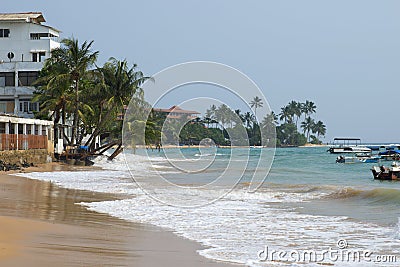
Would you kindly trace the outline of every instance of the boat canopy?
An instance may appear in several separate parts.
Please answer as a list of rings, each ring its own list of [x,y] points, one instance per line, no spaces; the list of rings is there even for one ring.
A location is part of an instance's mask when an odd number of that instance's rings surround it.
[[[386,150],[388,151],[380,152],[379,155],[400,155],[400,150]]]

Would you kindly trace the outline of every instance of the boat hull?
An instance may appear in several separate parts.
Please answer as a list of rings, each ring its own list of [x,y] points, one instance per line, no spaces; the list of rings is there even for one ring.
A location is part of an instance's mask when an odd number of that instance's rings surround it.
[[[379,156],[363,157],[347,157],[341,156],[336,158],[336,163],[344,163],[348,164],[355,163],[379,163],[380,159],[380,157]]]
[[[371,153],[371,149],[362,147],[330,147],[328,151],[332,154],[337,154],[354,153]]]
[[[383,180],[400,180],[400,171],[394,171],[390,169],[386,169],[382,167],[374,167],[371,169],[374,179]]]

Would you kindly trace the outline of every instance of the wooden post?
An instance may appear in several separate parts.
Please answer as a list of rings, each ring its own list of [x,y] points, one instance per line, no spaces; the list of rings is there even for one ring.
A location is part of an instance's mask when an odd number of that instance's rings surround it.
[[[19,143],[18,145],[19,141],[18,127],[18,123],[15,123],[14,126],[14,132],[16,135],[15,149],[18,150],[19,150]]]

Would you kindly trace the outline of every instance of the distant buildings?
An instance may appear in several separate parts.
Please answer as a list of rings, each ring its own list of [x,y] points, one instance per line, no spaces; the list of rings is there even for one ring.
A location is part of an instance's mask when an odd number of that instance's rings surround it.
[[[169,118],[172,119],[178,119],[182,118],[189,119],[194,119],[198,117],[198,114],[202,114],[201,113],[196,111],[190,110],[186,110],[182,109],[178,106],[175,106],[175,105],[168,109],[154,108],[154,112],[156,112],[164,114]]]
[[[58,40],[60,31],[52,27],[42,24],[45,20],[41,12],[30,12],[28,13],[0,13],[0,113],[13,114],[20,117],[33,118],[33,112],[39,110],[39,105],[31,101],[34,89],[32,83],[37,79],[39,70],[43,67],[44,60],[49,57],[52,50],[61,46]]]

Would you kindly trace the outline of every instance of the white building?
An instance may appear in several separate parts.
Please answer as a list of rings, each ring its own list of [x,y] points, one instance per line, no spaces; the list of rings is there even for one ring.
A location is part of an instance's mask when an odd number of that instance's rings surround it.
[[[0,13],[0,113],[13,114],[20,117],[33,118],[33,111],[38,111],[39,107],[38,103],[31,103],[34,89],[31,85],[37,79],[39,70],[43,67],[44,60],[49,57],[52,50],[61,46],[58,40],[60,31],[52,27],[42,24],[45,20],[41,12],[32,12],[28,13]]]

